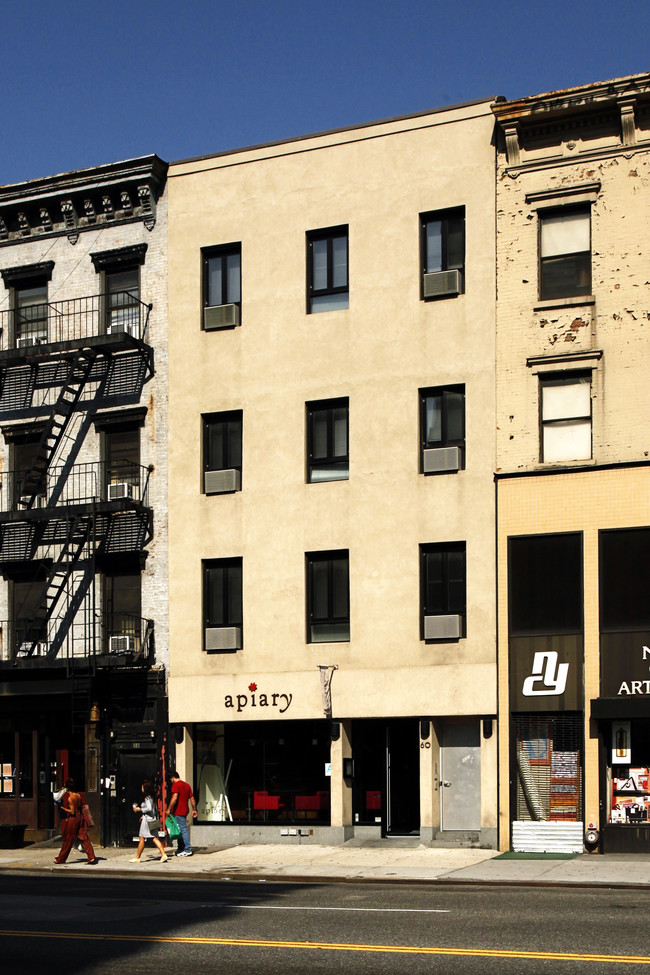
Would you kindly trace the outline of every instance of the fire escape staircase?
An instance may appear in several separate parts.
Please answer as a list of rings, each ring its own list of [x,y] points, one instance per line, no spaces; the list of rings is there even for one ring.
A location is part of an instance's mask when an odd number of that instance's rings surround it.
[[[68,376],[52,409],[50,417],[43,431],[36,449],[32,467],[26,476],[23,485],[22,494],[18,502],[24,508],[31,509],[46,483],[47,470],[54,457],[99,354],[97,350],[89,348],[78,351],[70,360]]]

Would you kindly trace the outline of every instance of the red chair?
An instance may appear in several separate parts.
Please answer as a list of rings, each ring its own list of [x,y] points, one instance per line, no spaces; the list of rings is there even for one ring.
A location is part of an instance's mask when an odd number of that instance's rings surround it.
[[[303,796],[297,795],[295,798],[295,812],[303,811],[302,812],[312,811],[321,812],[326,810],[329,804],[330,795],[329,791],[319,791],[314,795],[309,795]]]
[[[366,809],[371,810],[381,810],[381,791],[369,790],[371,791],[366,791]]]
[[[271,795],[266,791],[257,791],[253,793],[254,801],[254,809],[266,811],[271,810],[277,811],[285,808],[285,804],[280,801],[281,797],[278,795]]]

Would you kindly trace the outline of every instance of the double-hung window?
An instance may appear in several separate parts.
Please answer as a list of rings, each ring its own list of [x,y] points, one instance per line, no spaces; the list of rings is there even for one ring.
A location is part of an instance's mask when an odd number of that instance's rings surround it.
[[[338,551],[306,553],[307,592],[307,643],[346,642],[350,640],[349,583],[349,554],[347,550]]]
[[[434,298],[451,297],[464,292],[465,248],[465,211],[463,206],[457,208],[432,212],[421,215],[421,257],[422,279],[422,298],[426,300]]]
[[[14,343],[16,347],[21,348],[45,343],[50,339],[48,326],[50,309],[48,302],[48,283],[51,279],[54,266],[53,260],[31,265],[24,265],[3,269],[1,273],[5,286],[10,292],[10,301],[13,312],[11,323],[12,335],[8,336]]]
[[[308,454],[307,475],[308,482],[314,482],[349,479],[349,439],[348,434],[349,412],[349,402],[347,398],[307,403],[307,450]]]
[[[575,373],[551,374],[540,377],[541,419],[541,460],[547,462],[557,462],[590,459],[592,455],[591,378],[591,372],[573,372]]]
[[[216,247],[204,249],[202,253],[203,261],[203,330],[209,330],[232,327],[240,324],[241,316],[241,243],[235,243]]]
[[[205,494],[227,493],[241,490],[242,452],[242,411],[229,411],[202,416],[203,434],[203,490]]]
[[[567,206],[539,211],[539,293],[541,301],[591,295],[591,249],[590,208],[588,204],[574,207]]]
[[[466,597],[466,548],[464,542],[420,545],[421,604],[421,638],[425,640],[455,640],[465,635]]]
[[[106,273],[105,278],[107,309],[107,329],[108,333],[124,332],[141,339],[139,273],[139,267],[134,267],[130,269]]]
[[[207,560],[203,562],[203,605],[204,627],[204,650],[216,652],[231,652],[243,647],[242,633],[243,623],[242,592],[242,558],[226,558],[215,560]]]
[[[308,312],[312,313],[342,309],[347,309],[349,304],[348,253],[348,226],[343,226],[307,233],[307,272]]]
[[[421,473],[427,474],[457,471],[464,467],[465,437],[465,385],[451,385],[420,390]]]

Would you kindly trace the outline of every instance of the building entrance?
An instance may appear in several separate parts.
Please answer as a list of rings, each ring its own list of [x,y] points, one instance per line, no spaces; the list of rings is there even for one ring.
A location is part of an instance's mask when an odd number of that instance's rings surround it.
[[[418,835],[420,830],[419,732],[417,718],[382,720],[358,720],[352,722],[352,751],[354,762],[354,823],[360,825],[380,825],[383,836]]]

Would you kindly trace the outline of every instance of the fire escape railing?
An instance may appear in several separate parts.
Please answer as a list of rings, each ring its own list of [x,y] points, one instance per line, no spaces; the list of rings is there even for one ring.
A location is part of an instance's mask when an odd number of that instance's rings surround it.
[[[57,651],[56,644],[62,621],[59,617],[40,622],[33,618],[28,619],[20,618],[0,621],[0,662],[17,664],[21,661],[29,659],[45,662],[55,660],[70,663],[101,659],[103,664],[116,666],[149,664],[153,661],[155,653],[153,620],[124,613],[109,614],[96,614],[91,621],[75,622],[67,629],[64,643]]]
[[[0,311],[0,351],[90,338],[102,335],[125,333],[139,340],[145,340],[152,305],[143,302],[131,292],[116,292],[53,302],[42,303]]]
[[[31,510],[64,506],[96,503],[102,501],[130,500],[148,507],[149,483],[152,469],[125,460],[117,462],[91,462],[47,468],[31,506]],[[0,472],[0,513],[27,508],[27,501],[32,497],[33,485],[30,478],[31,470],[22,470]]]

